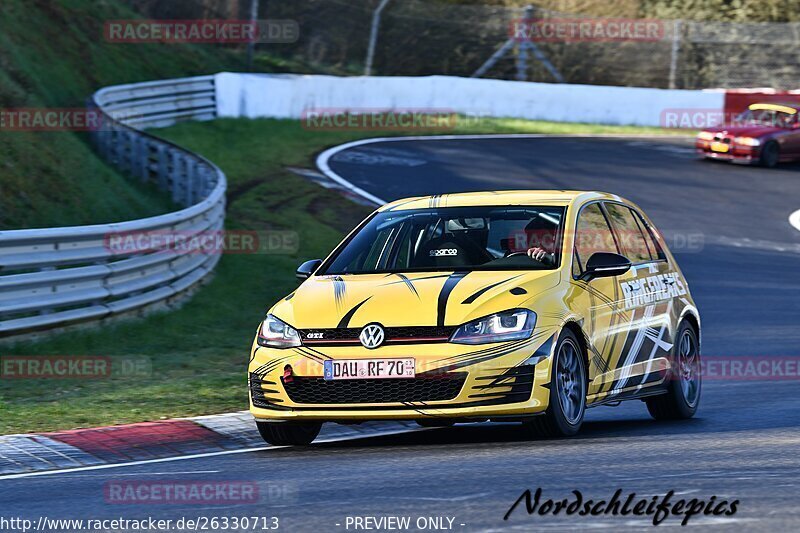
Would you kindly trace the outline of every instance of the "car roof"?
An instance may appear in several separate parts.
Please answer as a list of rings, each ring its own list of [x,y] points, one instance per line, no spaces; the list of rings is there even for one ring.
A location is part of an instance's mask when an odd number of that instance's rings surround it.
[[[609,200],[625,202],[625,200],[616,195],[597,191],[541,190],[511,190],[509,191],[492,191],[457,193],[407,198],[398,200],[384,205],[379,211],[393,211],[439,207],[494,206],[534,205],[553,206],[560,206],[579,205],[591,200]]]

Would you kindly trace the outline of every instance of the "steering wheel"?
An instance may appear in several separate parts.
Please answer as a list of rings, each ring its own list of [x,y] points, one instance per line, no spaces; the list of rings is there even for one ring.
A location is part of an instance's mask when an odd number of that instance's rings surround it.
[[[526,251],[519,251],[517,252],[512,252],[505,256],[507,258],[517,256],[525,256],[544,265],[550,266],[552,263],[552,255],[546,252],[542,259],[536,259],[528,256]]]

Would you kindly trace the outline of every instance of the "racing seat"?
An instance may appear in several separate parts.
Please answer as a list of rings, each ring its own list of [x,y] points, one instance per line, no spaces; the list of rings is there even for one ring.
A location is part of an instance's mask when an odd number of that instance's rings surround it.
[[[492,258],[490,254],[467,236],[453,233],[432,239],[420,247],[412,262],[412,266],[416,268],[456,268],[472,266],[481,264]]]

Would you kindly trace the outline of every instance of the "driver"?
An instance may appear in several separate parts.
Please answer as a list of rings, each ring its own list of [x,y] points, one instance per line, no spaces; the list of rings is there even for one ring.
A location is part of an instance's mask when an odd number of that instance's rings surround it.
[[[530,258],[549,266],[555,265],[555,253],[547,248],[554,248],[556,232],[557,226],[542,216],[537,216],[527,224],[524,231],[530,244],[525,254]]]

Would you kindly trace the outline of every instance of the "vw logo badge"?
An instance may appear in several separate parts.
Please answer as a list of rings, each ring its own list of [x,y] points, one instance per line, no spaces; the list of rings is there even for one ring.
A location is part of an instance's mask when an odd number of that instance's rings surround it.
[[[359,336],[360,341],[363,346],[369,349],[374,349],[380,346],[384,341],[384,329],[378,324],[370,324],[363,328]]]

